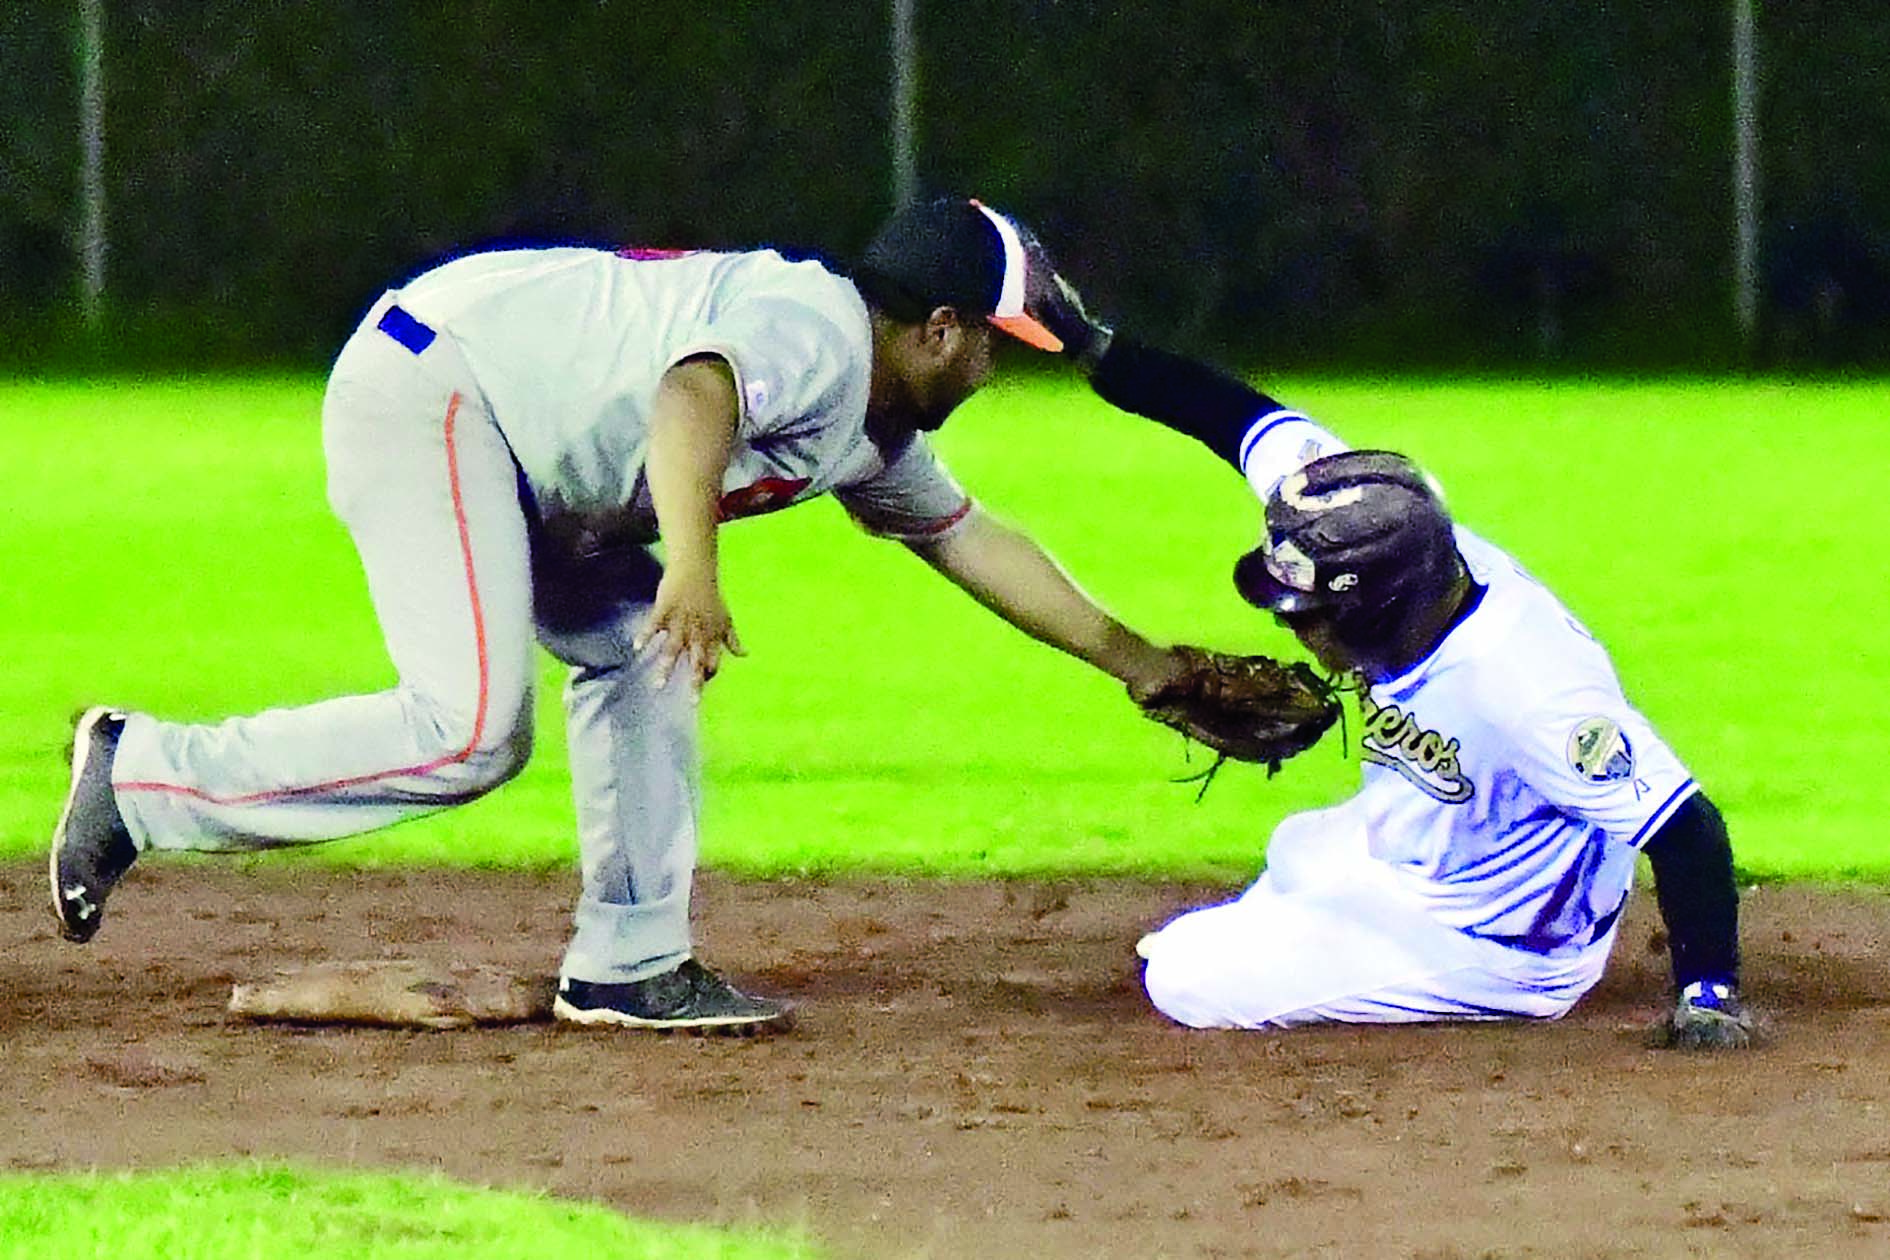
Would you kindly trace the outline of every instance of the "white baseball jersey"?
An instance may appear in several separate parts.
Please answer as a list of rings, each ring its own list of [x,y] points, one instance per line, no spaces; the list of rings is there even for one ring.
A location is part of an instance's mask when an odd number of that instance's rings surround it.
[[[1149,997],[1170,1017],[1195,1026],[1267,1027],[1333,1020],[1360,1022],[1559,1015],[1600,977],[1633,876],[1638,849],[1698,788],[1686,769],[1625,697],[1606,652],[1557,599],[1501,550],[1459,526],[1457,544],[1480,591],[1477,601],[1427,657],[1361,696],[1362,789],[1337,806],[1284,819],[1269,843],[1266,872],[1241,899],[1184,914],[1140,942]],[[1256,421],[1241,444],[1242,468],[1262,501],[1297,467],[1347,447],[1299,413],[1279,410]]]
[[[832,491],[866,529],[896,537],[937,536],[967,515],[970,501],[919,437],[888,462],[863,430],[871,369],[870,323],[854,285],[812,261],[790,262],[775,252],[611,252],[570,247],[471,254],[424,273],[392,295],[404,311],[457,343],[488,401],[543,516],[605,521],[618,534],[654,538],[656,522],[644,479],[649,409],[664,371],[693,354],[717,354],[733,366],[741,402],[740,426],[720,505],[724,519],[771,511]]]
[[[1390,865],[1439,922],[1540,953],[1587,940],[1614,919],[1631,884],[1637,849],[1698,786],[1644,717],[1627,701],[1606,651],[1551,593],[1500,549],[1459,526],[1456,540],[1474,581],[1484,588],[1476,605],[1426,658],[1363,696],[1363,786],[1355,804],[1364,816],[1371,855]],[[1297,412],[1277,412],[1255,424],[1243,444],[1243,469],[1263,501],[1289,472],[1345,446]]]
[[[1458,546],[1483,597],[1431,655],[1396,678],[1374,685],[1363,701],[1363,786],[1359,796],[1373,856],[1391,865],[1439,922],[1538,953],[1590,942],[1611,924],[1631,885],[1637,849],[1698,787],[1678,759],[1625,697],[1605,651],[1550,593],[1497,548],[1459,527]]]

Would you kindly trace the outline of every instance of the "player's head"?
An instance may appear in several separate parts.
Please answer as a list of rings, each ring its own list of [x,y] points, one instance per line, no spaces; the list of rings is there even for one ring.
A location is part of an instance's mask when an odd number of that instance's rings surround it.
[[[1447,623],[1466,575],[1455,542],[1451,519],[1434,481],[1407,458],[1387,451],[1345,451],[1316,460],[1283,480],[1265,505],[1265,530],[1260,545],[1236,562],[1235,585],[1245,600],[1276,615],[1329,669],[1385,674],[1415,663],[1410,654],[1427,650]]]
[[[917,428],[936,428],[952,410],[986,381],[991,373],[994,330],[1042,350],[1057,352],[1063,345],[1040,318],[1041,306],[1056,284],[1055,268],[1035,236],[1016,219],[969,198],[945,198],[913,204],[890,217],[848,273],[863,297],[890,331],[876,338],[876,355],[894,358],[904,405],[912,410]]]

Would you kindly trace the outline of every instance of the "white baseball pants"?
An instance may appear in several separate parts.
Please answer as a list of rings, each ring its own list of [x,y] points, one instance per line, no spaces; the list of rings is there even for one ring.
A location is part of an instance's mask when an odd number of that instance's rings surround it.
[[[1562,1016],[1600,978],[1613,943],[1613,933],[1569,956],[1543,956],[1469,935],[1433,920],[1386,866],[1369,855],[1363,830],[1343,806],[1291,816],[1280,824],[1268,847],[1266,871],[1234,901],[1182,914],[1138,942],[1147,994],[1157,1009],[1176,1022],[1196,1028],[1281,1028],[1326,1022],[1382,1023]]]

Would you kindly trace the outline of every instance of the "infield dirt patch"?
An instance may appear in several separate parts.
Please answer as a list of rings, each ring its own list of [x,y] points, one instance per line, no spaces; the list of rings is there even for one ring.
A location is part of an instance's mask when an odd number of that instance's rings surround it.
[[[38,865],[0,866],[0,1161],[15,1169],[156,1166],[236,1156],[439,1170],[458,1178],[600,1201],[641,1216],[716,1223],[804,1225],[836,1260],[872,1257],[1680,1257],[1890,1256],[1890,896],[1797,888],[1761,888],[1744,902],[1748,993],[1775,1025],[1769,1046],[1747,1054],[1692,1058],[1645,1049],[1640,1030],[1663,1006],[1665,983],[1651,896],[1637,896],[1608,978],[1559,1024],[1204,1034],[1173,1028],[1147,1009],[1136,981],[1133,940],[1175,910],[1234,891],[1122,883],[740,882],[705,876],[696,904],[702,957],[761,990],[799,1003],[800,1029],[782,1039],[740,1042],[526,1026],[436,1033],[250,1026],[225,1014],[232,984],[322,959],[402,956],[553,971],[575,893],[575,877],[147,863],[132,874],[91,946],[67,946],[51,932]]]

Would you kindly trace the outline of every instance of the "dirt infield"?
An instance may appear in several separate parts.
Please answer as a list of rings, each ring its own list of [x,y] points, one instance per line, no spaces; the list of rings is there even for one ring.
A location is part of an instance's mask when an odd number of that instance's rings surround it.
[[[1746,899],[1748,990],[1775,1022],[1772,1044],[1748,1055],[1690,1058],[1644,1049],[1639,1032],[1665,993],[1650,897],[1638,897],[1607,980],[1558,1025],[1314,1031],[1281,1035],[1187,1033],[1149,1013],[1136,986],[1131,945],[1141,930],[1210,891],[1134,884],[741,883],[705,878],[697,905],[703,957],[802,1009],[798,1032],[769,1042],[729,1042],[532,1026],[445,1033],[255,1027],[224,1015],[231,984],[323,958],[421,957],[544,970],[556,967],[575,880],[514,875],[339,873],[265,864],[254,870],[150,862],[132,874],[97,942],[73,948],[51,934],[37,865],[0,866],[0,1161],[15,1169],[158,1165],[242,1155],[353,1165],[436,1168],[458,1178],[599,1200],[641,1216],[738,1224],[804,1224],[837,1260],[859,1257],[1667,1257],[1890,1256],[1890,896],[1764,888]]]

